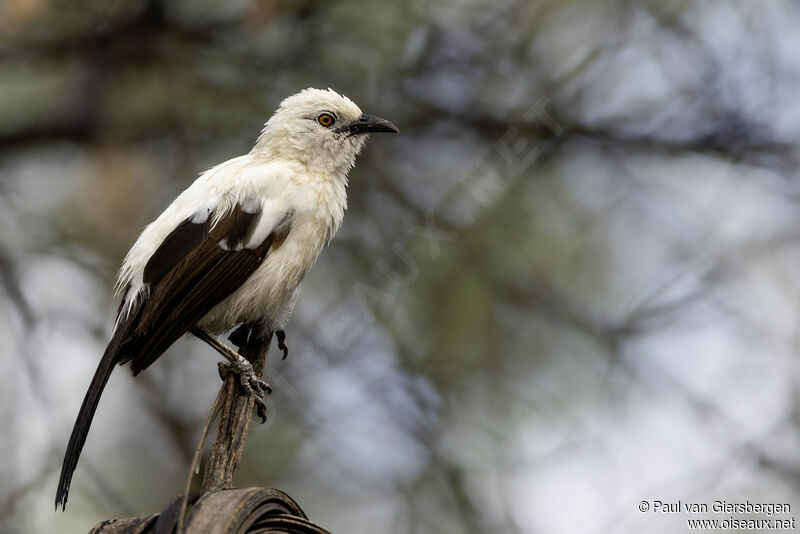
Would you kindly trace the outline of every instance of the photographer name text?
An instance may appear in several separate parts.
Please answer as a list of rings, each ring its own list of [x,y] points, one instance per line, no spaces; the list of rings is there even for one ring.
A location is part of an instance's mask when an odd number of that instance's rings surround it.
[[[698,514],[718,513],[731,514],[756,514],[770,517],[776,514],[787,514],[791,512],[791,505],[787,503],[762,503],[746,501],[742,502],[731,502],[723,500],[716,500],[711,503],[697,502],[669,501],[654,500],[650,501],[642,500],[639,506],[641,512],[651,511],[655,513],[675,514],[675,513]]]

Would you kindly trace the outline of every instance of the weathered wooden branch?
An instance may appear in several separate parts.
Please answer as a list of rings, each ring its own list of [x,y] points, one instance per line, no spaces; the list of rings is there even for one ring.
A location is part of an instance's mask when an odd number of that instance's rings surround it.
[[[229,489],[206,493],[199,497],[196,493],[189,501],[193,504],[186,532],[209,534],[280,534],[284,533],[297,534],[330,534],[329,532],[311,523],[297,503],[286,492],[273,488],[249,488],[245,489]],[[94,527],[89,534],[166,534],[174,532],[182,498],[181,495],[160,513],[141,517],[107,520]]]
[[[254,403],[254,396],[242,394],[236,375],[230,375],[225,379],[222,387],[224,391],[220,408],[220,418],[216,440],[210,450],[205,469],[201,489],[202,493],[233,487],[233,482],[243,451],[251,420]],[[240,350],[240,354],[251,363],[257,376],[263,376],[268,350],[271,344],[272,332],[258,336],[254,331],[248,341]]]
[[[89,534],[168,534],[176,532],[181,522],[185,533],[231,534],[260,533],[325,534],[329,532],[310,522],[304,512],[289,495],[276,488],[256,488],[234,489],[234,480],[243,451],[252,416],[254,397],[243,391],[236,376],[230,374],[224,381],[209,418],[209,425],[213,423],[214,411],[218,411],[219,421],[217,436],[206,461],[200,493],[178,496],[160,513],[141,517],[107,520],[95,526]],[[251,334],[239,353],[250,362],[258,376],[262,376],[272,335],[270,331],[264,335]],[[205,438],[205,430],[200,446]]]

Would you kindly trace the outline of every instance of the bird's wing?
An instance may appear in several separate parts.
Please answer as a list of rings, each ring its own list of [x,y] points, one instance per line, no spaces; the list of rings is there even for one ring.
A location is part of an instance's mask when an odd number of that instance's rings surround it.
[[[130,324],[119,358],[120,363],[131,361],[132,373],[137,374],[149,366],[175,341],[192,327],[208,312],[242,285],[260,265],[270,251],[281,244],[288,234],[291,225],[292,213],[265,213],[262,202],[248,200],[238,204],[221,216],[214,213],[196,214],[187,218],[172,231],[148,260],[143,272],[143,281],[146,287],[146,298],[133,312],[136,316]]]

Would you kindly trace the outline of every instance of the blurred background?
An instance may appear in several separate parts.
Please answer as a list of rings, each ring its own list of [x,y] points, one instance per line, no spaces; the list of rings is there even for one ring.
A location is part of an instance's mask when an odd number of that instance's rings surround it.
[[[282,363],[274,351],[266,371],[272,387],[270,424],[253,426],[237,481],[242,486],[277,486],[292,494],[314,521],[335,532],[452,533],[684,532],[686,516],[638,512],[641,499],[692,502],[782,502],[800,508],[800,412],[796,409],[800,362],[800,181],[798,176],[800,8],[796,2],[420,0],[402,2],[237,0],[109,1],[4,0],[0,5],[0,483],[0,532],[84,532],[103,519],[156,512],[182,490],[190,459],[218,386],[217,355],[195,340],[181,341],[136,381],[122,368],[112,375],[74,480],[66,514],[53,514],[54,491],[68,433],[110,332],[117,303],[111,291],[117,267],[141,229],[205,168],[249,151],[262,125],[284,97],[309,86],[333,88],[400,126],[401,136],[374,136],[350,177],[350,206],[340,233],[311,272],[287,332],[291,355]]]

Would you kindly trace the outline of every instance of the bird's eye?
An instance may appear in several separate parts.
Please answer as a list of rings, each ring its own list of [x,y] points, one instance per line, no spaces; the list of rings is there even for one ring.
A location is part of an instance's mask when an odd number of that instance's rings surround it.
[[[328,128],[332,126],[335,122],[335,118],[329,113],[321,113],[317,118],[317,122],[322,126]]]

